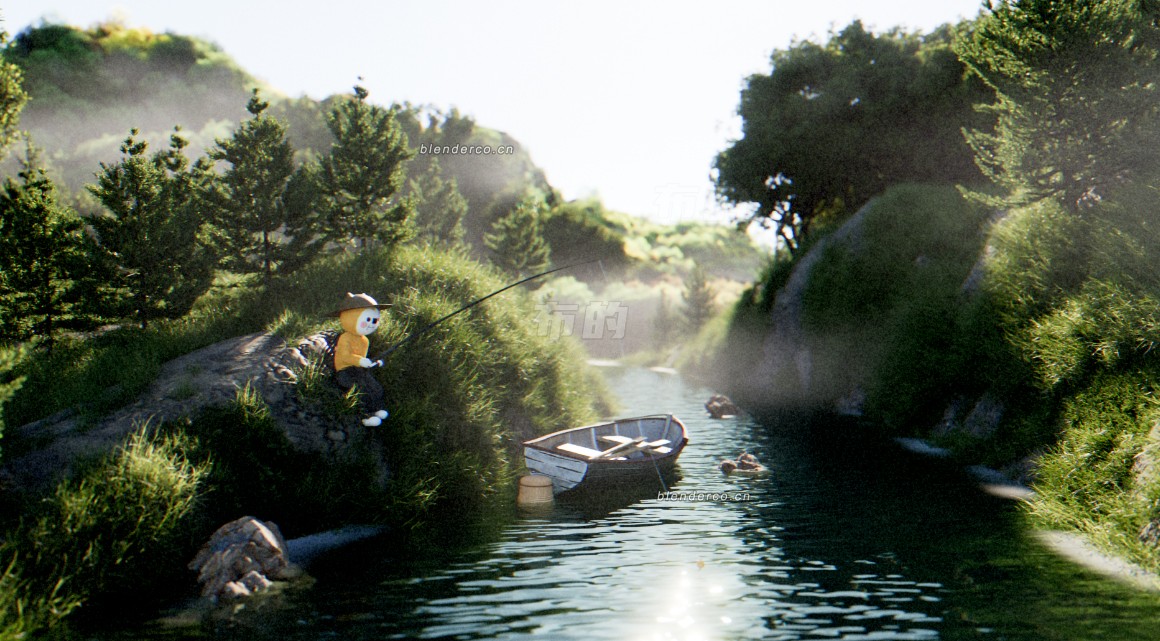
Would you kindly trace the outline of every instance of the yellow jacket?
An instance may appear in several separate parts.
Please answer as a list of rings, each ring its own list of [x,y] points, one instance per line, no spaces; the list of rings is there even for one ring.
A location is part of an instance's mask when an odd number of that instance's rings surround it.
[[[369,340],[367,336],[358,334],[354,329],[362,309],[351,309],[343,311],[340,315],[340,322],[344,331],[338,338],[335,349],[335,370],[340,371],[346,368],[359,366],[360,360],[367,357],[369,346]]]

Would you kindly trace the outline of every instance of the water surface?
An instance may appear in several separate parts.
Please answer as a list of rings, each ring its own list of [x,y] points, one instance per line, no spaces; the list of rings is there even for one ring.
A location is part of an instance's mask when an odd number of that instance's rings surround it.
[[[1160,597],[1091,574],[1052,554],[1035,540],[1015,503],[983,494],[959,471],[847,433],[812,438],[793,425],[757,425],[749,419],[711,420],[701,406],[712,391],[683,383],[679,377],[642,370],[607,370],[625,415],[673,411],[687,423],[691,437],[670,487],[654,487],[593,502],[560,502],[545,511],[512,510],[496,516],[465,542],[457,533],[403,550],[387,539],[331,555],[314,567],[315,584],[183,626],[157,624],[110,635],[114,638],[191,639],[489,639],[494,638],[609,639],[1160,639]],[[755,453],[772,471],[762,478],[725,477],[716,462],[744,451]],[[703,500],[671,501],[658,499],[658,489],[701,494]]]

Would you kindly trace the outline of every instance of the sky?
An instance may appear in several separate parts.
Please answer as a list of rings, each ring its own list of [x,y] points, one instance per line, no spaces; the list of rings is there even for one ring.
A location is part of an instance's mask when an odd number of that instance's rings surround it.
[[[117,17],[130,26],[202,37],[217,44],[251,74],[286,95],[323,98],[362,83],[376,103],[407,102],[447,110],[454,106],[483,126],[504,131],[519,141],[566,199],[598,195],[607,207],[659,221],[726,220],[738,214],[717,204],[710,176],[713,157],[740,136],[739,98],[746,76],[770,72],[769,54],[804,38],[821,41],[857,18],[875,32],[897,27],[924,33],[941,24],[978,16],[982,0],[768,0],[721,0],[710,2],[631,0],[556,2],[541,0],[456,1],[284,0],[26,0],[13,4],[0,0],[4,28],[12,35],[43,19],[84,27]]]

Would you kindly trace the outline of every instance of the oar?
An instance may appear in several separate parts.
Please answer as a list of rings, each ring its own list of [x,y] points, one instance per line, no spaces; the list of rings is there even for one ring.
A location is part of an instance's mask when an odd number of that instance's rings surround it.
[[[401,347],[421,336],[439,324],[503,292],[528,282],[559,271],[600,261],[600,259],[594,259],[551,269],[522,279],[506,286],[472,302],[430,323],[416,331],[378,355],[375,360],[381,366],[382,360]]]

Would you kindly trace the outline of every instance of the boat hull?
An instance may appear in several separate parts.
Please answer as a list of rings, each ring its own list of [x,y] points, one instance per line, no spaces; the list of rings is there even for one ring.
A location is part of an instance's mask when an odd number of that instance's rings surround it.
[[[662,478],[672,473],[678,457],[688,441],[687,431],[682,423],[670,414],[626,419],[565,430],[524,442],[525,465],[533,473],[548,476],[552,481],[554,493],[607,484],[623,485]],[[594,458],[601,444],[614,453],[606,458]],[[622,443],[619,450],[615,447],[608,448],[609,443]],[[562,451],[560,447],[569,447],[580,452]]]

